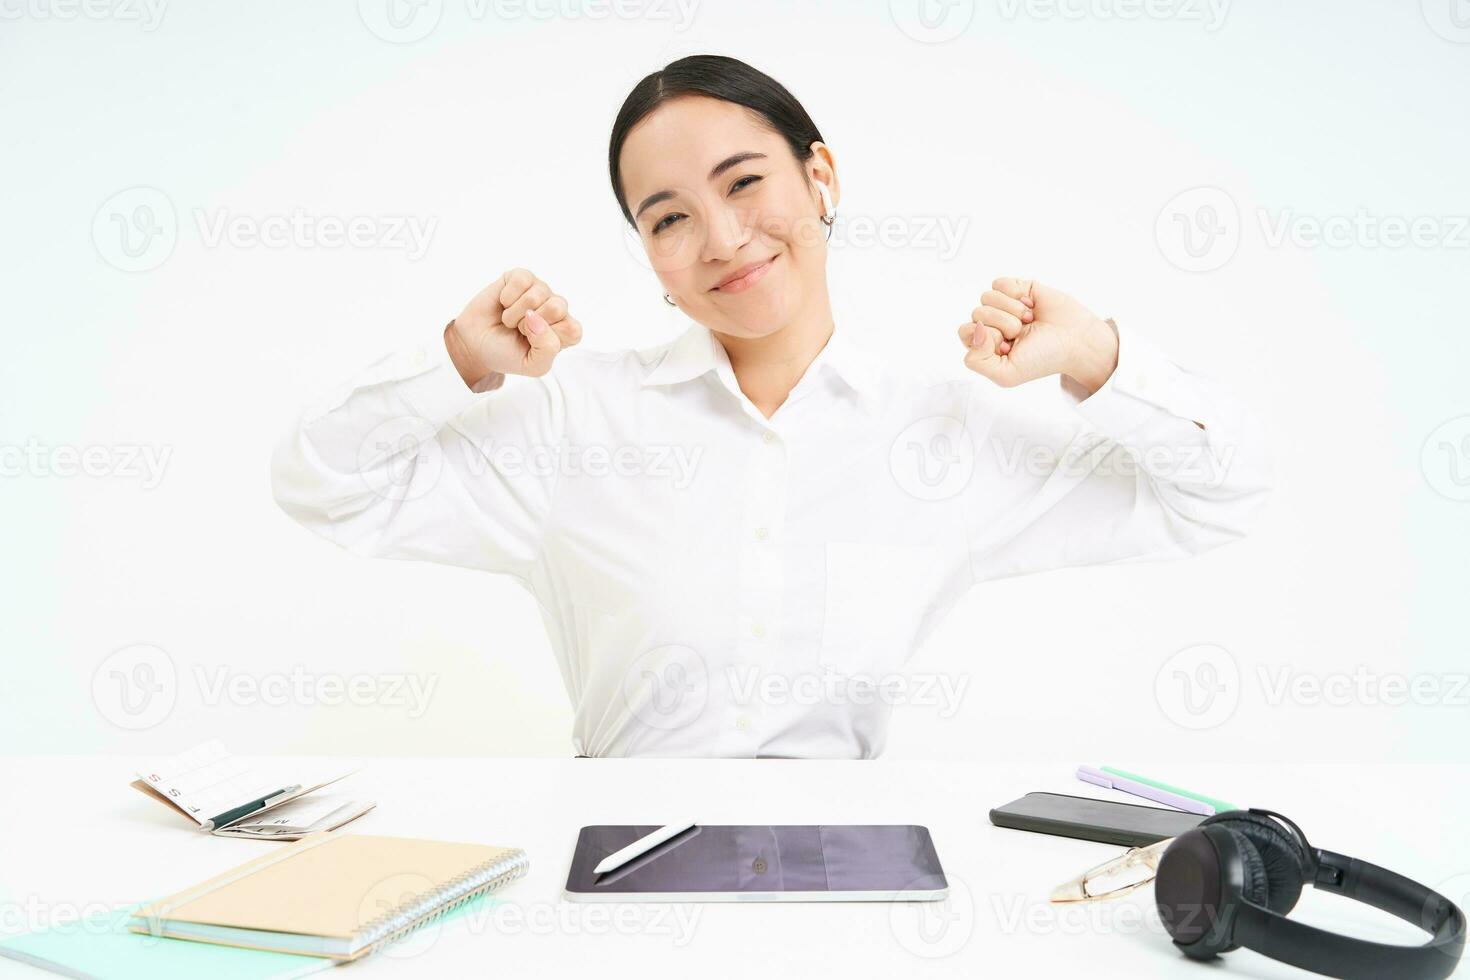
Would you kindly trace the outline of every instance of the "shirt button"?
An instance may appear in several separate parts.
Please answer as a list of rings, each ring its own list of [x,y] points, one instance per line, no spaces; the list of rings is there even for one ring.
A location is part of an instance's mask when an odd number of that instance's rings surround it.
[[[762,438],[764,443],[770,443],[774,441],[775,437],[775,433],[769,430],[763,432]]]
[[[760,527],[755,530],[755,536],[757,540],[764,541],[768,539],[769,535],[768,529],[764,527]]]
[[[757,638],[763,638],[766,634],[766,630],[764,626],[760,624],[755,624],[752,628],[752,634]]]
[[[735,725],[738,730],[743,731],[748,731],[750,727],[750,719],[744,714],[742,714],[737,717]]]

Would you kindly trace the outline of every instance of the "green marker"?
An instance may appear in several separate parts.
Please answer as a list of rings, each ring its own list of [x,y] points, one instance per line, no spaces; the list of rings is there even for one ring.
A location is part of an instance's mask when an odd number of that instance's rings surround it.
[[[1101,771],[1108,773],[1200,802],[1213,807],[1216,813],[1232,810],[1240,809],[1233,804],[1184,789],[1110,766],[1101,766]]]

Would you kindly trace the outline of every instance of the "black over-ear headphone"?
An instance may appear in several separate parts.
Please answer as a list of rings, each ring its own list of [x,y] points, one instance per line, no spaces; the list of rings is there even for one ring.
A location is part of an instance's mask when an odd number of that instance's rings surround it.
[[[1155,881],[1155,899],[1160,918],[1175,944],[1189,957],[1204,960],[1242,946],[1303,969],[1348,980],[1367,980],[1390,977],[1396,980],[1439,980],[1452,974],[1464,950],[1466,917],[1452,901],[1420,884],[1372,864],[1311,846],[1297,824],[1275,812],[1255,808],[1218,813],[1172,841],[1160,860]],[[1286,918],[1306,883],[1368,904],[1422,928],[1433,937],[1421,946],[1406,946],[1367,941],[1335,933]]]

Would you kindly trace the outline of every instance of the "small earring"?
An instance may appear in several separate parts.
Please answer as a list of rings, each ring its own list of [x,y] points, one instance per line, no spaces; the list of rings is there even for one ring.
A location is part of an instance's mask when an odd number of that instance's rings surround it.
[[[677,304],[671,297],[669,293],[664,293],[663,298],[666,303],[671,306],[677,306]]]

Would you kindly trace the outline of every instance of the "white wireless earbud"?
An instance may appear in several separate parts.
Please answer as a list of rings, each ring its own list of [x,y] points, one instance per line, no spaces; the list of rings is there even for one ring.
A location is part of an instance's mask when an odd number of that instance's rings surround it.
[[[833,206],[831,194],[825,183],[818,181],[817,186],[823,202],[824,210],[823,217],[827,217],[833,214]]]

